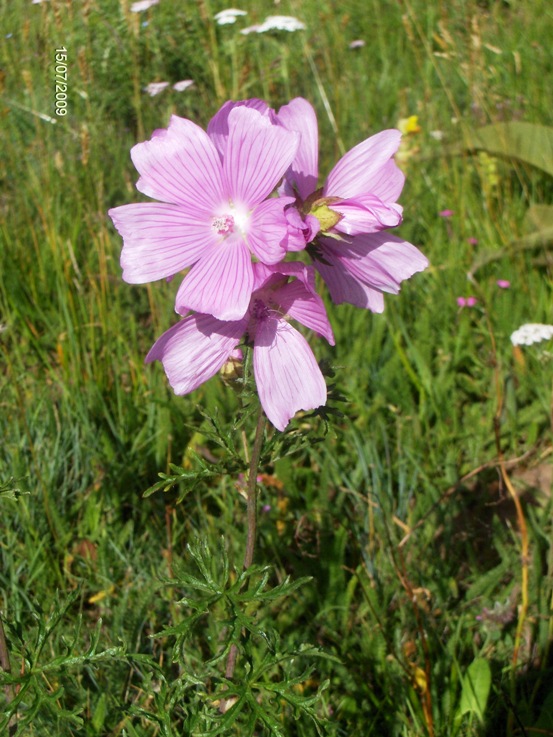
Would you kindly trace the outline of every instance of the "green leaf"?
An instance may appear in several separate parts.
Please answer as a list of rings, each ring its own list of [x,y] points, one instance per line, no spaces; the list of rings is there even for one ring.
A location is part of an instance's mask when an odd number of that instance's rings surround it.
[[[100,696],[93,714],[92,719],[92,725],[95,731],[99,733],[102,731],[107,713],[107,697],[104,691]]]
[[[514,121],[516,122],[500,123],[483,127],[469,134],[464,144],[463,149],[480,150],[492,155],[515,159],[527,164],[538,168],[553,176],[553,128],[536,124]]]
[[[463,680],[463,685],[459,709],[459,716],[470,713],[476,715],[480,721],[483,721],[486,706],[491,686],[491,669],[487,660],[483,658],[476,658],[469,666]]]

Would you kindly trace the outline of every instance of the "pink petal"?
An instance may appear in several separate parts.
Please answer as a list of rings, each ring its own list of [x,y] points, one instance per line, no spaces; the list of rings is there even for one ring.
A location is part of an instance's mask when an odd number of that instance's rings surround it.
[[[268,115],[270,109],[266,102],[260,99],[254,98],[235,102],[230,100],[225,103],[209,122],[207,129],[207,133],[221,155],[225,153],[229,131],[228,122],[229,113],[236,107],[247,107],[256,110],[262,114]]]
[[[349,243],[337,243],[325,238],[322,250],[324,259],[331,254],[335,255],[346,270],[361,283],[384,292],[395,293],[399,292],[401,282],[414,274],[427,268],[429,262],[423,254],[413,245],[385,232],[357,236]]]
[[[379,198],[382,202],[389,203],[395,202],[399,197],[402,191],[405,180],[405,176],[401,169],[397,166],[394,160],[390,159],[375,175],[372,181],[370,190],[371,194]]]
[[[273,264],[282,260],[287,252],[286,248],[288,236],[288,222],[284,213],[284,207],[292,202],[292,198],[283,197],[268,199],[257,205],[252,214],[247,239],[248,244],[255,255],[262,263]]]
[[[215,208],[226,199],[223,187],[222,169],[219,154],[205,132],[198,126],[186,119],[172,116],[168,129],[156,131],[150,140],[136,145],[131,149],[131,157],[141,176],[137,183],[137,189],[148,196],[168,203],[184,205],[189,208],[195,208],[198,217],[211,217]]]
[[[285,313],[319,335],[324,336],[331,345],[335,345],[333,333],[322,298],[309,290],[299,279],[288,283],[274,292],[274,298]]]
[[[240,341],[246,327],[246,320],[231,322],[223,322],[204,314],[187,316],[163,334],[153,345],[146,358],[147,363],[157,360],[161,361],[172,388],[177,395],[188,394],[216,374]]]
[[[382,168],[388,165],[391,158],[398,149],[401,137],[400,131],[392,129],[383,131],[367,139],[356,146],[343,156],[329,174],[323,190],[323,196],[337,196],[343,198],[353,198],[357,195],[372,192],[374,187],[381,187]]]
[[[368,309],[375,313],[382,313],[384,309],[384,299],[381,291],[368,286],[355,278],[349,273],[341,260],[328,253],[325,248],[322,255],[327,263],[320,261],[315,261],[315,268],[319,271],[329,290],[332,299],[335,304],[349,303],[361,308]]]
[[[250,251],[240,236],[234,235],[228,237],[205,255],[190,271],[179,288],[176,298],[175,310],[180,313],[191,310],[211,315],[221,320],[238,320],[244,316],[248,308],[254,282]]]
[[[295,156],[299,140],[299,135],[271,123],[269,118],[255,110],[241,106],[233,108],[228,115],[229,133],[224,160],[224,172],[230,196],[234,203],[238,203],[252,207],[264,200],[274,189]]]
[[[309,102],[302,98],[295,98],[287,105],[281,107],[278,113],[278,119],[288,130],[298,132],[301,137],[299,147],[295,158],[285,175],[285,193],[295,196],[297,192],[303,201],[317,189],[318,171],[318,125],[315,111]]]
[[[267,417],[276,428],[282,431],[297,411],[314,409],[325,404],[327,391],[324,379],[306,339],[283,319],[269,318],[258,324],[254,340],[253,363],[256,382],[261,403]]]
[[[338,231],[352,236],[367,233],[374,233],[387,228],[395,227],[402,222],[402,207],[396,204],[387,205],[378,198],[370,194],[358,196],[354,199],[347,199],[331,205],[331,209],[340,213],[344,217],[333,227]]]
[[[266,286],[268,282],[275,281],[274,276],[278,282],[280,277],[288,276],[297,278],[312,295],[317,296],[315,281],[315,273],[313,267],[300,262],[283,262],[273,265],[266,265],[259,263],[253,264],[255,278],[254,291]]]
[[[209,224],[176,205],[160,203],[139,203],[126,205],[109,210],[109,214],[124,242],[121,258],[124,280],[130,283],[144,283],[171,276],[194,263],[217,240]]]
[[[303,218],[295,207],[290,207],[285,210],[285,214],[288,224],[287,251],[299,251],[305,249],[306,245],[312,241],[320,230],[320,223],[318,219],[312,215],[308,215]]]

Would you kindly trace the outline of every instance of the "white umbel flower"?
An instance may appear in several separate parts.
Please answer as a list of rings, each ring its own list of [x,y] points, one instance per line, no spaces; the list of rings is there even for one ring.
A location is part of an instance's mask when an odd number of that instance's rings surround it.
[[[292,16],[268,16],[262,24],[249,27],[242,30],[240,34],[247,35],[250,33],[264,33],[274,30],[292,32],[306,29],[305,24],[298,19]]]
[[[147,85],[144,89],[145,92],[152,97],[153,97],[159,94],[165,89],[169,86],[169,82],[152,82]]]
[[[214,18],[218,25],[227,25],[234,24],[238,17],[247,15],[246,11],[241,10],[233,8],[228,8],[230,9],[223,10],[217,13]]]
[[[523,325],[512,333],[510,337],[511,341],[514,346],[529,345],[553,338],[553,325],[545,324],[530,323]]]
[[[156,5],[159,4],[159,0],[140,0],[131,5],[130,11],[134,13],[138,13],[143,12]]]

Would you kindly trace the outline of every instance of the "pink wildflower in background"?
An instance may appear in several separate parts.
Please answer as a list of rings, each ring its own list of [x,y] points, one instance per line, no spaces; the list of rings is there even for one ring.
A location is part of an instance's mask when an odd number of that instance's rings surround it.
[[[208,134],[189,120],[173,116],[168,129],[155,131],[150,140],[136,145],[130,153],[140,175],[137,190],[161,202],[124,205],[108,211],[124,241],[121,261],[124,279],[131,283],[143,283],[172,276],[187,267],[193,266],[176,294],[176,310],[182,313],[189,308],[225,321],[242,318],[247,310],[254,283],[252,254],[265,263],[278,263],[286,253],[287,223],[283,208],[291,202],[289,198],[268,198],[295,156],[299,135],[272,124],[268,118],[253,108],[238,105],[228,113],[228,134],[222,143],[222,156]]]
[[[471,308],[475,306],[478,302],[477,298],[473,296],[467,297],[457,297],[457,303],[460,308],[467,307]]]
[[[506,289],[510,288],[511,284],[509,280],[501,279],[500,279],[496,281],[497,286],[502,289]]]
[[[438,213],[440,217],[446,219],[450,218],[455,214],[453,210],[448,209],[444,209],[446,210],[443,210]]]
[[[282,431],[296,411],[318,408],[326,402],[326,384],[311,349],[303,336],[289,324],[287,318],[294,319],[323,336],[333,345],[334,339],[322,300],[316,293],[312,268],[299,263],[287,263],[271,267],[257,262],[254,266],[255,282],[247,313],[238,321],[222,321],[205,314],[197,314],[186,317],[161,336],[149,352],[146,361],[161,360],[175,394],[188,394],[216,374],[245,336],[248,342],[253,344],[253,364],[258,393],[265,413],[274,426]]]

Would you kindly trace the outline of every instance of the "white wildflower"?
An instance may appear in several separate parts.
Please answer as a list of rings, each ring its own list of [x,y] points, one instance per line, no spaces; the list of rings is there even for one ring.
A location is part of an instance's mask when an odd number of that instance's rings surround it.
[[[514,346],[529,345],[553,338],[553,325],[531,323],[522,325],[521,327],[514,331],[510,337],[511,341]]]
[[[130,12],[139,13],[144,11],[158,4],[159,4],[159,0],[140,0],[131,5]]]
[[[155,82],[147,85],[144,89],[145,92],[152,97],[160,94],[163,90],[169,86],[169,82]]]
[[[253,26],[242,30],[241,34],[246,35],[253,32],[259,33],[263,33],[275,30],[293,32],[306,29],[305,24],[298,19],[292,16],[282,16],[268,16],[262,24]]]
[[[246,11],[241,10],[233,8],[228,8],[230,9],[223,10],[217,13],[214,17],[218,25],[225,25],[234,24],[238,17],[247,15]]]
[[[173,85],[173,89],[176,91],[181,92],[186,90],[194,85],[194,81],[192,80],[181,80]]]

